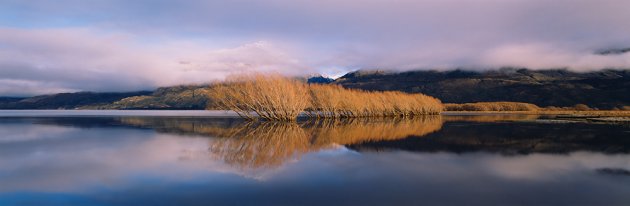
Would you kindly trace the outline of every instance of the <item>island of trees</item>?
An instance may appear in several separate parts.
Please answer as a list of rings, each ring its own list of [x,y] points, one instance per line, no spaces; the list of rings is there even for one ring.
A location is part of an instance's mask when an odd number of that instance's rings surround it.
[[[240,116],[247,119],[255,119],[260,118],[277,121],[294,121],[302,114],[314,118],[339,118],[362,117],[405,117],[419,115],[437,115],[443,111],[443,105],[439,99],[422,94],[412,94],[396,91],[366,91],[354,89],[348,89],[335,85],[309,84],[299,80],[276,75],[269,75],[256,74],[252,75],[241,75],[230,78],[224,82],[211,86],[208,92],[210,97],[214,100],[216,105],[222,108],[234,111]]]

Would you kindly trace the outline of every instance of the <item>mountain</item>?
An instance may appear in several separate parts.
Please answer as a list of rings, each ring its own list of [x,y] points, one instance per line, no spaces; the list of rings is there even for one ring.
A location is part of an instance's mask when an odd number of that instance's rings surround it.
[[[480,71],[454,70],[448,71],[424,71],[390,72],[379,70],[362,70],[349,73],[333,81],[324,77],[316,77],[302,80],[312,83],[331,84],[337,84],[343,87],[377,91],[394,90],[412,93],[422,93],[439,98],[446,103],[458,103],[500,101],[509,101],[533,103],[539,106],[558,106],[565,107],[582,104],[601,109],[611,109],[630,105],[630,70],[605,70],[582,73],[565,70],[536,70],[505,68],[500,70]],[[65,93],[24,98],[0,97],[0,109],[166,109],[204,109],[212,106],[205,93],[209,85],[185,85],[159,88],[152,92],[147,91],[122,93],[97,93],[91,92]]]
[[[602,55],[618,55],[630,52],[630,48],[618,48],[616,49],[608,49],[602,50],[595,52],[595,54]]]
[[[89,105],[103,105],[111,103],[127,97],[150,94],[152,93],[144,90],[139,92],[134,92],[116,93],[112,92],[102,93],[88,92],[66,93],[62,93],[50,95],[44,95],[26,98],[0,97],[0,109],[73,109]]]
[[[24,99],[26,98],[14,97],[0,97],[0,105],[6,104],[19,101]]]
[[[321,84],[325,84],[329,83],[334,82],[334,79],[321,76],[315,76],[307,79],[307,83],[312,84],[310,83]]]
[[[206,92],[208,85],[184,85],[182,86],[162,87],[157,89],[155,92],[146,95],[129,97],[122,99],[107,105],[97,107],[93,109],[161,109],[184,110],[201,110],[205,109],[209,101]]]
[[[583,104],[602,109],[610,109],[630,104],[630,70],[605,70],[581,73],[564,70],[535,70],[507,68],[497,70],[487,71],[469,71],[463,70],[441,71],[424,71],[388,72],[377,70],[363,70],[349,73],[335,80],[332,84],[338,84],[348,88],[379,91],[394,90],[412,93],[422,93],[436,97],[447,103],[457,103],[499,101],[511,101],[532,103],[541,106],[572,106],[578,104]]]
[[[205,90],[209,85],[192,86],[188,85],[164,87],[159,88],[154,91],[146,91],[119,93],[98,93],[92,92],[62,93],[50,95],[44,95],[26,98],[6,97],[0,97],[0,109],[169,109],[180,110],[205,109],[208,101]]]

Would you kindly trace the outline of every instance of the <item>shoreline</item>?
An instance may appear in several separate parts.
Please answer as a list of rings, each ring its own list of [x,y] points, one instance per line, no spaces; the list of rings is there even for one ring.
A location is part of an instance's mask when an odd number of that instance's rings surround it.
[[[36,115],[52,115],[76,113],[72,115],[98,115],[103,114],[109,116],[116,116],[120,115],[127,116],[141,115],[156,116],[192,116],[223,117],[239,117],[235,112],[228,110],[100,110],[72,109],[68,110],[60,109],[30,109],[28,110],[0,110],[0,116],[6,116],[12,114],[32,114],[39,113]],[[630,111],[621,111],[601,110],[599,111],[445,111],[440,114],[445,116],[490,115],[544,115],[553,116],[557,118],[595,118],[618,117],[630,117]]]
[[[630,117],[630,111],[623,111],[601,110],[594,111],[445,111],[441,114],[448,115],[469,115],[492,114],[506,114],[535,115],[557,115],[563,118],[572,118],[570,117],[579,118],[588,118],[611,117]]]

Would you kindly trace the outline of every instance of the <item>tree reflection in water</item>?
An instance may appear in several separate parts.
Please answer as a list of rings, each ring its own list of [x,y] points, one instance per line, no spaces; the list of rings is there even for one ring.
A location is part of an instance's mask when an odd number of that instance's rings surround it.
[[[401,139],[412,136],[419,137],[440,130],[442,126],[442,117],[438,115],[429,115],[410,118],[360,118],[311,120],[295,122],[267,122],[263,121],[253,122],[234,120],[218,120],[179,118],[156,118],[126,117],[118,120],[125,125],[152,128],[159,132],[209,136],[214,138],[208,147],[212,157],[243,170],[274,169],[289,161],[300,158],[301,155],[325,149],[329,149],[342,145]]]
[[[422,136],[440,129],[442,125],[441,116],[426,116],[421,117],[398,119],[376,119],[370,118],[358,119],[328,120],[310,121],[298,123],[274,122],[254,122],[244,123],[240,126],[227,128],[219,133],[221,137],[211,142],[210,152],[220,159],[231,165],[247,170],[266,168],[274,168],[280,166],[286,162],[297,158],[306,153],[332,148],[339,145],[354,144],[375,141],[400,139],[412,136]]]
[[[210,143],[209,149],[212,155],[220,160],[244,170],[257,169],[274,168],[279,166],[293,157],[297,157],[312,150],[308,134],[300,125],[290,122],[251,122],[245,123],[238,127],[226,128],[224,132],[220,132],[223,136]]]

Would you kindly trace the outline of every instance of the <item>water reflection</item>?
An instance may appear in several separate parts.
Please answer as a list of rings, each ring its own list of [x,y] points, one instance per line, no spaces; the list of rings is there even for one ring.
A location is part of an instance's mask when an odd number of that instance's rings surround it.
[[[623,154],[630,153],[630,147],[629,128],[617,125],[578,123],[541,123],[529,121],[519,122],[466,122],[456,121],[454,122],[445,122],[441,131],[426,135],[421,138],[409,138],[397,140],[348,145],[351,149],[362,151],[401,150],[423,152],[443,152],[460,153],[485,152],[498,153],[504,155],[523,155],[535,153],[565,154],[582,151],[587,151],[611,154]]]
[[[484,115],[474,114],[458,114],[454,115],[445,115],[444,118],[445,121],[456,122],[454,121],[475,122],[503,122],[507,121],[512,122],[527,121],[531,121],[539,119],[541,115],[514,114],[488,114]]]
[[[412,205],[419,202],[430,205],[623,205],[630,202],[630,178],[627,174],[630,169],[630,130],[624,126],[578,123],[541,123],[529,116],[460,117],[440,116],[410,119],[351,119],[339,121],[302,121],[295,123],[246,122],[235,119],[224,119],[193,117],[92,117],[0,118],[0,205],[232,205],[237,204],[260,205]]]
[[[304,126],[314,137],[314,144],[319,145],[339,144],[343,145],[352,144],[356,144],[364,142],[369,142],[395,140],[413,136],[419,137],[440,130],[443,122],[441,116],[422,116],[421,117],[394,119],[355,119],[314,121],[305,123]]]
[[[292,158],[296,158],[308,152],[313,150],[308,133],[296,123],[262,122],[264,123],[248,123],[236,128],[229,128],[220,133],[222,138],[217,139],[210,143],[210,152],[215,155],[214,157],[238,168],[248,170],[262,168],[273,168],[281,165]]]
[[[297,122],[265,122],[219,121],[202,121],[198,119],[175,119],[135,118],[121,118],[120,121],[125,124],[138,126],[155,128],[159,131],[172,133],[216,137],[210,143],[209,150],[213,155],[217,159],[244,170],[270,169],[278,167],[287,162],[295,159],[306,153],[333,148],[340,145],[357,144],[361,143],[393,140],[406,138],[412,136],[422,136],[439,130],[442,125],[441,116],[427,116],[423,117],[394,119],[356,119],[326,120]]]
[[[462,116],[428,116],[413,118],[387,119],[356,119],[301,121],[294,123],[264,122],[248,122],[237,119],[191,118],[124,117],[94,121],[80,121],[69,119],[50,119],[38,122],[47,124],[54,123],[67,126],[73,124],[85,127],[98,123],[110,126],[145,128],[164,133],[182,135],[210,137],[208,145],[209,157],[228,164],[244,173],[255,174],[265,170],[277,168],[289,162],[296,161],[304,154],[337,148],[341,146],[357,151],[366,152],[404,150],[419,152],[450,152],[454,153],[475,152],[490,152],[508,155],[539,153],[565,154],[580,151],[588,151],[608,153],[630,153],[630,139],[624,138],[628,133],[627,128],[617,126],[581,123],[543,124],[533,121],[541,117],[533,115],[464,115]]]

